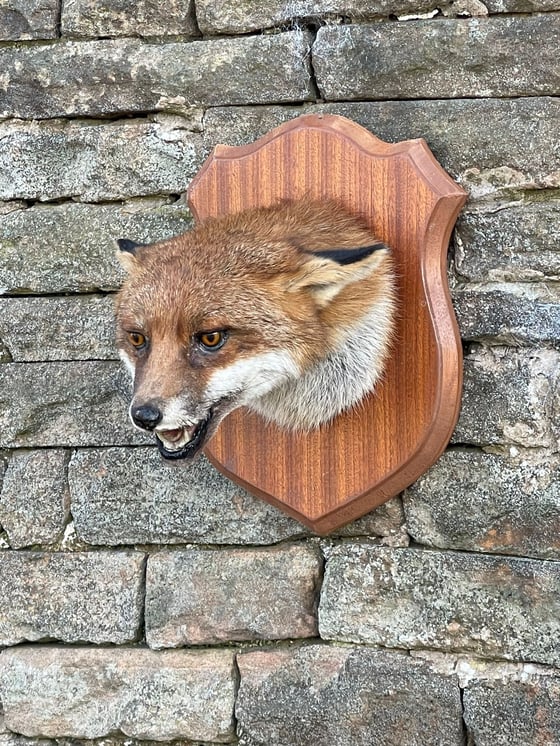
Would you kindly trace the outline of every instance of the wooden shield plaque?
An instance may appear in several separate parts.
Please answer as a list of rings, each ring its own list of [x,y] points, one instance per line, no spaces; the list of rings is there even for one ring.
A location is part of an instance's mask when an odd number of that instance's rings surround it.
[[[440,167],[423,139],[391,144],[381,141],[356,123],[339,116],[311,114],[285,123],[251,145],[236,147],[218,145],[192,183],[187,198],[196,220],[259,206],[270,206],[281,199],[334,198],[367,220],[374,234],[393,249],[398,281],[398,321],[396,338],[382,384],[360,406],[311,433],[285,432],[243,409],[236,410],[226,418],[205,451],[209,459],[220,471],[252,493],[276,505],[318,533],[326,533],[362,515],[391,498],[419,477],[439,456],[447,444],[458,417],[462,384],[461,344],[446,281],[446,258],[449,236],[467,195]]]

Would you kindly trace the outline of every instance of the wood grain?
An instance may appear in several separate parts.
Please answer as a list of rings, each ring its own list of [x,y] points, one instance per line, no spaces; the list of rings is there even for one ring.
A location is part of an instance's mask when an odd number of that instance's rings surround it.
[[[320,533],[326,533],[362,515],[398,493],[416,479],[438,458],[449,440],[459,412],[462,381],[461,344],[446,281],[446,256],[450,234],[467,194],[442,170],[423,139],[391,144],[383,142],[352,121],[333,115],[306,115],[278,127],[253,144],[241,147],[217,146],[191,185],[187,198],[196,220],[253,207],[272,205],[282,198],[336,198],[353,212],[365,217],[375,235],[391,246],[397,266],[399,319],[395,345],[382,383],[356,410],[339,417],[331,424],[309,434],[285,432],[242,409],[228,416],[205,452],[219,470],[251,492],[272,503]]]

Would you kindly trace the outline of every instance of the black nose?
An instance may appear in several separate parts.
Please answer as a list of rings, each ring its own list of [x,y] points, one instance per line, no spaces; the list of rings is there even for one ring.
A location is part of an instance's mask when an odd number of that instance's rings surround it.
[[[153,430],[162,418],[162,413],[158,408],[150,404],[133,407],[131,410],[131,416],[135,424],[141,428],[147,430]]]

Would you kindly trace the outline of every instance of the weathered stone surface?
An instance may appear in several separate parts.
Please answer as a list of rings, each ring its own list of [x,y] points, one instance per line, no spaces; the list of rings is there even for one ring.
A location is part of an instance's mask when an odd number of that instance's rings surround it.
[[[527,559],[411,549],[389,549],[363,544],[348,544],[335,548],[328,560],[319,609],[319,631],[324,639],[369,643],[409,649],[420,648],[470,652],[481,656],[538,662],[558,666],[560,661],[558,599],[560,591],[560,564]]]
[[[534,446],[557,448],[558,436],[557,420],[560,369],[558,352],[551,350],[520,351],[505,347],[477,347],[465,358],[464,365],[465,376],[462,409],[452,440],[456,443],[468,443],[476,445],[487,445],[512,443],[527,447]]]
[[[203,457],[194,463],[175,468],[162,461],[155,447],[127,449],[122,448],[88,449],[74,453],[69,466],[69,480],[73,516],[78,537],[91,544],[108,545],[161,543],[168,544],[184,543],[265,545],[288,539],[310,535],[308,529],[264,501],[255,498],[221,475]],[[364,517],[336,531],[333,535],[352,536],[360,535],[379,536],[390,545],[407,542],[401,500],[393,500]]]
[[[275,106],[271,107],[223,108],[211,109],[206,113],[204,138],[209,147],[218,142],[235,145],[251,142],[282,122],[309,112],[337,114],[352,119],[382,139],[391,142],[424,137],[441,165],[476,197],[517,189],[560,185],[560,153],[557,136],[557,123],[560,117],[560,101],[554,98],[536,97],[509,100],[481,99],[414,101],[384,101],[380,102],[327,104],[305,108]],[[531,236],[531,220],[515,217],[512,224],[525,225]],[[533,234],[538,227],[533,217]],[[498,213],[488,218],[500,220]],[[544,256],[543,265],[549,257]]]
[[[552,11],[560,9],[560,3],[556,0],[485,0],[485,3],[490,13],[498,13],[502,12],[511,13],[524,13],[544,11]]]
[[[18,210],[3,216],[0,222],[0,290],[6,293],[43,293],[86,292],[99,289],[115,290],[125,275],[115,256],[115,239],[125,237],[144,243],[149,243],[179,234],[191,227],[190,214],[183,205],[159,205],[149,201],[138,201],[119,206],[68,204],[57,206],[39,206],[24,210]]]
[[[396,497],[384,503],[373,511],[354,521],[331,532],[331,536],[369,536],[381,537],[382,543],[392,546],[407,546],[409,538],[406,530],[404,513],[401,498]]]
[[[514,458],[472,451],[453,450],[444,454],[429,471],[406,491],[404,501],[408,530],[415,542],[433,547],[559,559],[560,555],[560,462],[557,457],[549,455],[534,456],[529,452],[520,453]]]
[[[17,48],[0,48],[0,68],[3,72],[3,87],[0,91],[0,116],[41,119],[64,116],[91,116],[124,113],[185,110],[189,107],[312,100],[308,62],[309,42],[306,32],[294,31],[279,34],[183,43],[151,44],[132,39],[73,42]]]
[[[208,742],[229,742],[234,740],[232,717],[235,691],[235,679],[233,653],[225,650],[207,651],[163,651],[158,653],[140,649],[115,649],[65,648],[44,646],[24,647],[2,652],[0,659],[0,690],[5,710],[6,726],[14,731],[29,736],[96,738],[119,733],[135,738],[169,741],[182,738]]]
[[[0,200],[23,199],[45,201],[71,197],[84,201],[122,200],[131,197],[158,194],[174,194],[183,192],[202,162],[200,135],[189,130],[189,121],[179,117],[162,116],[155,121],[133,121],[125,123],[89,124],[56,121],[31,123],[16,121],[0,123]]]
[[[13,363],[0,366],[0,445],[8,447],[106,445],[145,443],[150,440],[132,427],[127,415],[127,397],[125,393],[130,387],[127,374],[118,362],[89,362]]]
[[[462,339],[470,341],[487,341],[511,346],[544,344],[556,347],[560,346],[560,305],[550,289],[545,290],[540,297],[527,292],[523,286],[509,285],[502,285],[497,289],[474,289],[467,287],[452,291],[452,298],[460,329]]]
[[[72,457],[69,467],[69,481],[73,516],[78,537],[92,544],[115,545],[137,543],[162,543],[169,544],[189,542],[217,544],[267,544],[309,533],[301,525],[266,503],[254,498],[221,475],[202,458],[191,464],[174,468],[162,461],[156,448],[80,450]]]
[[[97,296],[76,296],[72,297],[27,298],[0,299],[0,339],[13,362],[68,360],[114,359],[118,357],[114,341],[113,298]]]
[[[455,233],[455,267],[458,274],[470,281],[524,281],[558,280],[560,276],[560,201],[551,199],[538,202],[523,202],[506,206],[498,211],[486,212],[464,212],[459,218]]]
[[[280,649],[245,653],[238,656],[241,680],[236,709],[242,746],[266,746],[274,744],[285,746],[366,746],[434,746],[442,744],[460,746],[463,742],[459,688],[453,678],[433,673],[426,663],[397,653],[361,648],[316,645],[292,649]]]
[[[313,65],[321,95],[328,100],[371,98],[440,98],[545,95],[557,95],[560,90],[560,75],[556,64],[556,49],[560,34],[560,19],[553,15],[507,18],[443,19],[427,24],[423,21],[412,21],[365,25],[326,26],[319,29],[313,49]]]
[[[69,455],[66,451],[54,449],[53,450],[19,451],[13,453],[6,472],[0,494],[0,525],[6,532],[11,547],[15,549],[36,544],[52,544],[61,538],[69,513],[69,494],[66,475]]]
[[[194,13],[194,0],[169,0],[163,4],[157,0],[136,0],[116,3],[112,0],[65,0],[62,6],[61,21],[62,36],[75,38],[90,37],[114,37],[125,36],[162,37],[175,35],[194,36],[198,34]]]
[[[316,603],[322,572],[322,559],[319,549],[309,546],[294,545],[263,549],[200,550],[196,549],[159,553],[149,558],[146,579],[146,639],[151,648],[177,647],[186,645],[261,639],[285,639],[317,636]]]
[[[470,682],[464,693],[464,717],[470,737],[477,746],[553,746],[559,742],[560,726],[560,672],[550,675],[540,675],[536,672],[525,676],[521,681],[510,676],[505,679],[490,679]]]
[[[206,34],[227,33],[245,33],[261,29],[322,20],[347,20],[362,22],[383,16],[425,12],[437,7],[432,0],[289,0],[272,0],[266,3],[256,3],[252,0],[222,0],[218,4],[213,0],[197,0],[197,19],[201,31]]]
[[[68,642],[121,643],[133,641],[138,637],[143,603],[143,576],[144,554],[131,551],[122,552],[53,553],[0,551],[0,574],[2,578],[4,603],[0,611],[0,644],[11,645],[25,641],[33,641],[54,638]]]
[[[52,39],[58,37],[57,29],[59,6],[59,0],[4,0],[0,5],[0,41],[9,40],[13,41],[31,39]]]

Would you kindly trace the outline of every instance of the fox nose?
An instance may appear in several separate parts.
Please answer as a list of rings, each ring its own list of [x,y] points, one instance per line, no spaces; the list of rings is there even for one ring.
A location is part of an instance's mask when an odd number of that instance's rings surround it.
[[[153,430],[162,419],[162,414],[160,410],[151,404],[145,404],[131,408],[131,417],[135,424],[139,427],[146,430]]]

